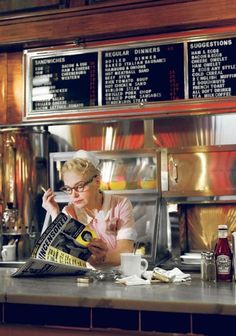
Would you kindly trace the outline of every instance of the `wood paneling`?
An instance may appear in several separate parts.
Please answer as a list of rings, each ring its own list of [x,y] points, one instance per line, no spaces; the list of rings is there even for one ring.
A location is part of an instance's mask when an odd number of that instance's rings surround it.
[[[70,7],[74,7],[83,6],[85,3],[85,1],[83,0],[70,0]]]
[[[0,54],[0,95],[0,122],[1,124],[5,124],[6,120],[7,104],[7,99],[6,101],[7,93],[7,54],[5,53],[1,53],[3,54]]]
[[[14,53],[8,53],[7,72],[8,74],[7,79],[8,77],[7,88],[8,86],[7,95],[7,123],[18,123],[22,121],[22,116],[23,98],[24,96],[23,85],[22,52],[16,52]]]
[[[33,0],[35,1],[29,0],[20,1],[18,0],[1,0],[0,5],[0,13],[14,13],[18,11],[22,11],[37,10],[44,8],[58,8],[60,4],[60,0]]]
[[[9,20],[0,19],[0,34],[1,38],[0,45],[7,45],[28,42],[51,43],[62,40],[71,40],[79,37],[86,39],[103,39],[109,37],[117,37],[160,32],[181,30],[200,27],[206,27],[232,24],[236,22],[236,0],[229,1],[227,0],[194,0],[194,1],[167,3],[156,1],[146,2],[145,7],[141,7],[140,3],[132,4],[111,6],[107,5],[84,6],[79,9],[68,9],[46,12],[37,15],[33,14],[24,17],[20,17]]]

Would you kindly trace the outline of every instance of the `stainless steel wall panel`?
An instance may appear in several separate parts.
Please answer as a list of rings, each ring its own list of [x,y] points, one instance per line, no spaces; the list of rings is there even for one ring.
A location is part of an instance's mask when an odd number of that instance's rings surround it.
[[[191,147],[168,152],[167,156],[168,166],[168,193],[181,196],[194,196],[201,195],[205,196],[228,195],[234,195],[236,192],[236,146],[214,146],[210,147]]]
[[[182,117],[155,119],[154,122],[154,141],[156,146],[166,148],[177,148],[191,146],[206,146],[223,145],[236,144],[236,134],[235,130],[236,124],[236,114],[223,115],[209,115]]]
[[[222,224],[226,224],[228,227],[228,236],[231,241],[231,233],[236,230],[236,205],[228,203],[229,204],[202,204],[180,205],[179,207],[180,219],[179,223],[180,233],[180,246],[182,252],[191,251],[200,251],[204,250],[213,251],[215,246],[216,241],[218,236],[218,225]]]
[[[48,157],[48,132],[43,129],[37,128],[14,128],[12,129],[2,129],[0,135],[2,146],[2,163],[1,167],[2,175],[2,181],[1,186],[3,198],[3,210],[7,208],[7,204],[11,203],[14,209],[17,209],[18,214],[17,219],[14,225],[3,225],[3,234],[26,234],[40,231],[38,219],[41,208],[41,202],[37,203],[41,194],[40,185],[48,185],[47,163]]]

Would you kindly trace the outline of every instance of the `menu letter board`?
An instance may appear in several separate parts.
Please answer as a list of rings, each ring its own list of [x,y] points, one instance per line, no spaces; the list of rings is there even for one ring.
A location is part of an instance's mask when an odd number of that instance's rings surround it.
[[[178,44],[151,46],[105,51],[102,52],[102,105],[109,105],[114,104],[117,105],[124,104],[141,103],[180,99],[184,99],[184,58],[183,43]]]
[[[96,106],[98,103],[98,60],[97,53],[88,53],[36,58],[32,58],[32,72],[33,76],[32,81],[32,110],[35,111],[65,110],[76,109],[88,106]]]
[[[189,98],[202,98],[219,97],[236,96],[236,38],[226,38],[225,39],[209,40],[205,41],[191,42],[188,43],[188,66],[189,88]]]

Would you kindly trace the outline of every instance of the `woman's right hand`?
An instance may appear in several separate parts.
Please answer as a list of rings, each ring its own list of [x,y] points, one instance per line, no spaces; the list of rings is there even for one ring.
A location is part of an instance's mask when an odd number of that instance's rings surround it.
[[[98,238],[94,238],[88,245],[88,248],[92,254],[88,260],[88,261],[90,264],[91,265],[97,267],[95,266],[100,266],[104,264],[108,250],[107,244],[103,240]]]
[[[48,212],[49,212],[53,219],[60,213],[60,209],[58,204],[57,203],[54,198],[55,196],[54,192],[49,188],[44,194],[42,198],[42,207]]]

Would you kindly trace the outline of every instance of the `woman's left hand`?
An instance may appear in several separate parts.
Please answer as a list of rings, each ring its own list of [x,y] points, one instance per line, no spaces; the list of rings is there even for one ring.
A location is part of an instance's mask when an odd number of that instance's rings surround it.
[[[89,243],[88,248],[92,254],[88,261],[92,266],[96,266],[104,264],[108,250],[107,244],[101,239],[95,238]]]

